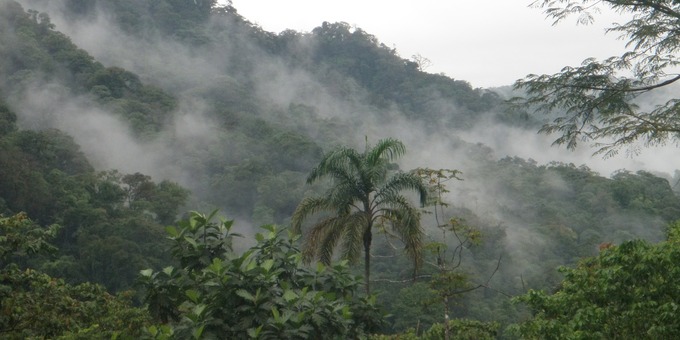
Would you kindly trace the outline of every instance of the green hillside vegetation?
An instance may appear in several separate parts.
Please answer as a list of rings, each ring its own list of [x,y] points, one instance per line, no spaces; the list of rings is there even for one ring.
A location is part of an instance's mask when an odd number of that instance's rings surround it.
[[[630,334],[671,336],[678,300],[660,272],[678,272],[673,260],[680,199],[670,184],[671,176],[622,169],[607,177],[584,166],[557,162],[545,164],[513,156],[500,157],[485,144],[465,142],[459,135],[477,128],[538,130],[544,118],[507,106],[499,94],[441,74],[428,74],[416,60],[405,59],[367,32],[344,23],[324,23],[310,32],[267,32],[240,15],[230,4],[219,6],[215,1],[171,0],[22,1],[0,0],[0,307],[0,338],[207,338],[227,334],[235,338],[470,338],[543,338],[561,334],[605,338],[620,336],[621,325],[634,327]],[[128,49],[125,60],[107,50],[87,50],[65,33],[69,26],[102,24],[103,17]],[[101,114],[128,131],[113,142],[98,130],[102,140],[83,137],[84,117],[98,119]],[[115,168],[104,168],[107,150],[139,147],[141,160],[131,156]],[[352,196],[377,209],[368,224],[333,223],[357,221]],[[452,169],[430,169],[424,157],[439,150],[442,144]],[[665,313],[657,324],[644,317],[659,307],[629,300],[632,293],[658,302]],[[613,274],[615,268],[640,291],[631,293],[599,273]],[[369,148],[388,140],[401,146],[397,151],[369,153]],[[605,306],[590,298],[615,292],[617,307]],[[314,225],[339,227],[327,233],[296,235]],[[175,53],[160,62],[140,52],[163,54],[170,45]],[[609,323],[605,315],[622,312],[630,318]],[[151,162],[150,172],[133,170],[142,160]],[[630,264],[632,257],[645,259],[645,269]],[[402,154],[410,157],[409,168],[395,161]],[[600,333],[591,333],[599,321],[609,326]],[[97,155],[88,143],[105,143]],[[354,169],[360,159],[376,166]],[[333,157],[339,150],[356,158]],[[303,209],[316,198],[327,201]],[[587,283],[602,283],[586,293]],[[216,211],[207,216],[195,211]]]

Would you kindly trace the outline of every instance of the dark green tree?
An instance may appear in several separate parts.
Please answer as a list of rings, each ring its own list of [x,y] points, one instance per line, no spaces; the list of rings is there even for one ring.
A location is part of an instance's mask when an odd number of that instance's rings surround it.
[[[399,172],[391,174],[392,161],[405,153],[405,146],[400,141],[393,139],[379,140],[375,146],[366,145],[366,149],[361,153],[349,147],[340,147],[324,155],[320,163],[311,172],[306,181],[310,184],[328,176],[332,181],[331,188],[322,196],[305,198],[293,213],[292,222],[294,230],[301,233],[304,220],[318,213],[326,213],[307,231],[305,255],[307,259],[317,258],[324,264],[330,263],[337,244],[342,241],[342,257],[353,263],[357,263],[363,247],[364,256],[365,293],[370,294],[370,254],[374,226],[389,225],[404,244],[407,254],[413,259],[416,269],[420,266],[422,259],[421,251],[423,234],[420,224],[420,212],[401,192],[405,190],[415,191],[419,196],[421,206],[427,202],[427,189],[415,174]]]

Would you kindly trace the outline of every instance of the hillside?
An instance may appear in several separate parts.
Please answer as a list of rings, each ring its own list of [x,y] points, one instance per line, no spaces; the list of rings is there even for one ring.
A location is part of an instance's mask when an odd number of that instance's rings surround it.
[[[214,1],[156,0],[56,0],[0,0],[0,213],[7,217],[23,211],[40,225],[59,224],[62,228],[54,241],[60,250],[55,257],[40,257],[24,263],[71,282],[97,281],[113,292],[132,288],[140,269],[161,268],[171,262],[163,229],[191,210],[213,211],[237,220],[237,231],[251,237],[258,224],[288,225],[292,213],[303,198],[325,189],[324,184],[306,185],[306,177],[325,152],[340,144],[359,149],[382,138],[397,138],[407,145],[407,155],[398,167],[404,171],[420,168],[461,170],[460,180],[447,181],[445,218],[457,218],[481,233],[480,243],[455,254],[463,259],[461,269],[473,283],[486,281],[491,288],[460,296],[453,316],[505,323],[516,321],[524,313],[507,299],[531,288],[553,289],[562,279],[555,267],[573,264],[580,258],[597,254],[599,244],[641,238],[657,242],[664,238],[665,225],[680,218],[680,200],[670,184],[673,176],[621,170],[611,175],[598,173],[583,165],[556,161],[542,164],[478,143],[475,134],[496,137],[496,145],[524,143],[500,137],[533,135],[545,118],[507,109],[502,94],[441,74],[428,74],[414,61],[403,58],[369,33],[344,23],[322,23],[311,32],[267,32],[246,20],[231,6],[216,7]],[[409,263],[392,250],[390,241],[379,241],[375,256],[398,256],[376,260],[374,269],[383,305],[391,314],[385,333],[432,325],[442,313],[434,307],[418,303],[417,287],[401,281],[410,276]],[[445,240],[431,214],[425,214],[427,242],[457,245],[450,233]],[[436,270],[425,266],[424,276]],[[393,298],[410,295],[414,301]]]

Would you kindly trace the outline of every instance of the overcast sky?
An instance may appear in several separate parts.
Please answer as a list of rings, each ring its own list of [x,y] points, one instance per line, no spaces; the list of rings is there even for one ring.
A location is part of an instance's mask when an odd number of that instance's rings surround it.
[[[625,44],[614,35],[604,35],[604,28],[614,21],[622,21],[615,13],[602,13],[595,24],[590,26],[576,26],[576,18],[570,18],[556,26],[538,9],[528,7],[532,0],[409,0],[346,0],[340,1],[316,0],[232,0],[234,7],[247,19],[268,31],[277,32],[288,29],[307,33],[325,21],[333,22],[342,21],[361,28],[376,37],[387,46],[394,47],[403,58],[410,59],[412,55],[418,54],[430,60],[432,65],[426,71],[434,73],[442,72],[455,79],[466,80],[474,87],[488,87],[508,85],[530,73],[542,74],[558,72],[563,66],[580,64],[587,57],[603,58],[620,54]]]

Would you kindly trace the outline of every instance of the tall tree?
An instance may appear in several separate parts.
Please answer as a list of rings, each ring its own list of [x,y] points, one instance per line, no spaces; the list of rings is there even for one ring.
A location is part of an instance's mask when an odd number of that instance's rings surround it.
[[[542,127],[541,132],[561,134],[554,144],[564,144],[573,149],[580,141],[598,141],[599,152],[607,156],[613,155],[622,147],[641,141],[648,145],[656,145],[678,141],[680,137],[680,120],[677,113],[680,108],[680,99],[674,98],[660,101],[646,107],[636,105],[635,99],[644,94],[676,82],[680,79],[676,69],[680,62],[679,54],[680,2],[667,0],[536,0],[533,5],[540,8],[557,23],[571,15],[577,15],[579,23],[590,23],[601,8],[606,7],[622,14],[622,18],[631,18],[626,23],[613,25],[606,30],[610,33],[619,34],[621,39],[627,40],[627,50],[620,56],[611,57],[604,60],[586,59],[579,67],[566,67],[555,75],[530,75],[515,83],[515,87],[525,92],[527,97],[517,100],[520,105],[531,105],[538,111],[548,112],[557,110],[557,118]]]
[[[323,196],[305,198],[293,213],[292,223],[295,231],[300,232],[304,221],[309,217],[321,213],[326,213],[322,218],[313,224],[306,236],[306,248],[304,254],[307,260],[318,258],[322,263],[329,264],[338,242],[342,242],[342,257],[354,264],[359,260],[363,245],[365,272],[365,292],[370,295],[370,252],[374,226],[389,226],[404,244],[407,254],[412,258],[417,269],[421,263],[422,231],[420,225],[420,212],[401,192],[405,190],[415,191],[419,196],[421,205],[425,205],[427,198],[427,189],[419,177],[413,174],[400,172],[391,174],[392,161],[404,154],[405,148],[402,142],[394,139],[379,140],[375,146],[366,145],[366,149],[361,153],[349,147],[339,147],[325,155],[320,162],[311,172],[306,181],[310,184],[327,177],[332,180],[332,186]]]

